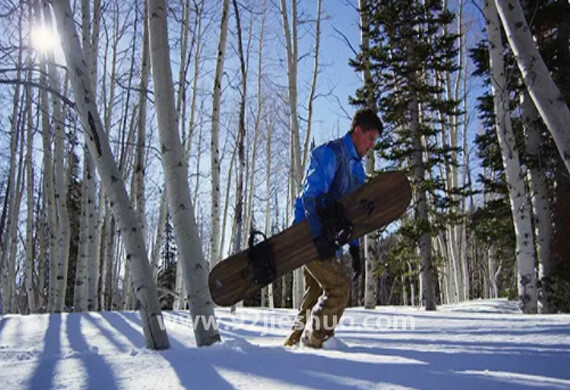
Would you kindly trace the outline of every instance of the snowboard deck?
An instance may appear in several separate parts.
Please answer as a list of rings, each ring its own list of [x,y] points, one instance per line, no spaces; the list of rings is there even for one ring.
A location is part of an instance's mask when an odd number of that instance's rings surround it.
[[[346,216],[353,226],[350,240],[361,237],[381,228],[400,217],[409,205],[412,195],[409,181],[403,172],[392,171],[381,173],[354,192],[344,197],[339,201],[343,204]],[[230,306],[252,295],[268,284],[255,284],[253,277],[253,270],[248,257],[249,248],[227,258],[216,265],[211,271],[209,277],[209,289],[214,302],[221,306]],[[275,280],[301,266],[319,258],[306,220],[268,239],[271,249],[276,273]]]

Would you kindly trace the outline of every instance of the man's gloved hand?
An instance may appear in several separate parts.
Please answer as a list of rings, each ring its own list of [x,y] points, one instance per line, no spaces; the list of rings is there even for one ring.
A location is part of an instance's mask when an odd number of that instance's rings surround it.
[[[360,250],[359,246],[350,246],[349,248],[349,252],[352,258],[352,267],[354,272],[352,280],[356,281],[361,274],[362,272],[362,263],[360,254]]]
[[[336,252],[339,248],[336,244],[330,241],[323,235],[321,235],[313,240],[318,252],[319,259],[323,260],[330,259],[335,256]]]

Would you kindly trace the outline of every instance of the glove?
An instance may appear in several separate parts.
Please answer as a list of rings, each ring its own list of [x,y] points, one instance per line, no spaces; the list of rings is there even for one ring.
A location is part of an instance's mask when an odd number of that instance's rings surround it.
[[[352,280],[356,281],[361,274],[362,272],[362,263],[360,254],[360,250],[359,246],[350,246],[349,248],[349,252],[352,258],[352,267],[354,272]]]
[[[321,235],[313,240],[314,243],[317,249],[319,259],[322,260],[330,259],[335,256],[336,252],[339,248],[336,244],[330,241],[323,235]]]

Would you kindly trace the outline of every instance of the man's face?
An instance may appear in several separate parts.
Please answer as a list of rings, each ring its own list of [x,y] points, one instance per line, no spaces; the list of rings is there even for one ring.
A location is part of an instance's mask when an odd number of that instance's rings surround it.
[[[374,129],[364,132],[360,126],[356,126],[351,136],[355,147],[358,154],[361,157],[365,156],[369,150],[373,148],[376,141],[379,136],[379,131],[376,129]]]

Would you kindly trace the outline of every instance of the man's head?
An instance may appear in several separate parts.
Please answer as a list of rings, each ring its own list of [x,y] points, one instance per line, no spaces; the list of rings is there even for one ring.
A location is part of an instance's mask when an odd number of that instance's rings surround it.
[[[378,137],[381,135],[383,128],[381,121],[374,110],[367,108],[363,108],[356,112],[353,118],[350,130],[351,137],[357,152],[361,158],[371,149],[372,149]]]

